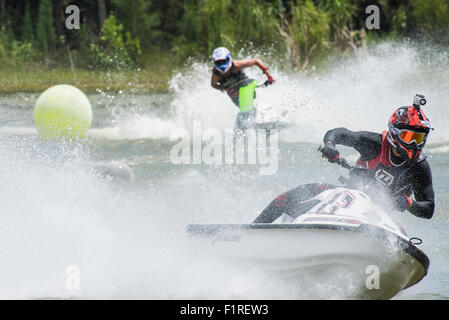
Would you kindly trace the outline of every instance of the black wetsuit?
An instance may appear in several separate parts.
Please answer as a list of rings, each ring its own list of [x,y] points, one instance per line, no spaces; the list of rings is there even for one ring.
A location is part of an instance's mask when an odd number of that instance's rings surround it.
[[[404,194],[408,196],[414,195],[415,199],[408,210],[417,217],[429,219],[434,215],[434,193],[431,170],[425,156],[421,154],[416,160],[410,163],[406,163],[392,154],[390,146],[386,138],[386,131],[382,134],[367,131],[353,132],[344,128],[337,128],[327,132],[324,138],[324,143],[331,142],[356,149],[361,155],[356,165],[369,169],[377,183],[382,184],[393,196]],[[331,185],[310,184],[300,186],[279,196],[257,217],[254,223],[271,223],[284,213],[288,214],[294,218],[316,205],[318,200],[306,201],[327,189],[336,187]]]

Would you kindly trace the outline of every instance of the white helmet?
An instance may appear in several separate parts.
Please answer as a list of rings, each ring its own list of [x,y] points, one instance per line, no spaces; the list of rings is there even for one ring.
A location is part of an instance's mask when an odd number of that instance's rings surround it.
[[[223,47],[218,47],[220,48],[215,49],[212,54],[212,58],[214,62],[215,68],[220,72],[224,74],[225,73],[229,70],[232,65],[232,60],[230,52],[228,49]]]

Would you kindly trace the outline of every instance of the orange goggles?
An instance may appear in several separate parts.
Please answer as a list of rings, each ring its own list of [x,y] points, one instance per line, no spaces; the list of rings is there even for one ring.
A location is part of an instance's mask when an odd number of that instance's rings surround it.
[[[399,134],[399,138],[404,142],[407,144],[410,144],[414,142],[418,145],[425,143],[427,134],[428,133],[409,131],[411,130],[400,130]]]

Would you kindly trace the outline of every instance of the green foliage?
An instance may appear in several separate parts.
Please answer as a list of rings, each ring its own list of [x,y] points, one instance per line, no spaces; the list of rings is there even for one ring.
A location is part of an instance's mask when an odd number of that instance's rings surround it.
[[[449,0],[375,0],[204,0],[103,0],[107,10],[114,13],[106,21],[103,26],[99,25],[99,2],[91,0],[2,0],[5,6],[0,32],[0,64],[17,67],[42,63],[43,57],[47,66],[67,66],[68,56],[72,67],[91,69],[114,69],[121,70],[141,66],[151,66],[152,70],[159,64],[168,64],[163,68],[172,68],[182,64],[190,58],[196,60],[209,60],[212,50],[219,46],[227,46],[236,56],[240,52],[261,52],[269,48],[271,56],[276,60],[287,58],[279,64],[302,69],[315,65],[330,55],[346,55],[372,41],[399,40],[405,36],[413,38],[418,36],[427,41],[436,41],[442,44],[449,44]],[[64,27],[63,8],[75,2],[81,9],[81,30],[69,30]],[[370,3],[381,6],[381,30],[364,30],[365,9]]]
[[[279,35],[277,28],[278,22],[278,12],[276,4],[265,3],[254,0],[237,0],[233,7],[234,24],[232,22],[233,30],[233,37],[240,40],[240,48],[244,48],[250,43],[256,47],[261,47],[274,45],[278,43]]]
[[[21,64],[21,62],[27,59],[35,59],[36,55],[31,42],[15,40],[11,32],[9,32],[5,25],[0,28],[0,64],[4,67],[16,67]]]
[[[253,0],[187,0],[184,6],[184,14],[180,23],[182,34],[174,41],[173,50],[177,59],[184,59],[187,57],[209,57],[214,48],[220,46],[224,46],[234,51],[238,51],[249,46],[259,48],[272,46],[279,43],[277,7],[274,3],[264,2]]]
[[[175,45],[175,50],[183,55],[196,57],[201,56],[208,56],[214,48],[220,45],[233,48],[234,42],[232,35],[232,23],[228,16],[232,4],[230,0],[187,0],[184,7],[185,12],[181,24],[181,29],[185,31]],[[182,46],[177,48],[176,46]]]
[[[30,3],[28,1],[26,4],[25,10],[25,14],[23,18],[22,29],[22,40],[30,42],[34,41],[33,28],[31,17],[30,7]]]
[[[54,49],[56,44],[56,35],[54,26],[53,13],[53,7],[52,0],[42,0],[39,7],[38,20],[36,28],[36,34],[37,46],[42,52],[46,56],[48,55],[48,51]]]
[[[332,37],[335,44],[336,45],[344,48],[350,36],[350,34],[352,19],[355,11],[355,7],[350,0],[327,0],[320,2],[320,8],[329,15],[329,19]]]
[[[92,64],[96,61],[94,54],[91,52],[91,47],[93,43],[95,44],[98,40],[98,36],[94,32],[95,28],[89,23],[82,23],[79,30],[73,34],[72,42],[68,44],[77,49],[73,53],[74,58],[78,66],[90,69],[94,68]]]
[[[411,12],[415,25],[422,30],[427,31],[433,32],[443,30],[447,31],[449,27],[449,0],[412,0],[411,5],[412,9]]]
[[[329,46],[330,27],[329,26],[330,18],[328,13],[317,8],[314,4],[312,0],[299,0],[298,5],[291,8],[292,16],[290,21],[284,20],[285,26],[279,31],[285,40],[295,63],[295,67],[299,69],[304,69],[308,66],[310,59],[319,55]]]
[[[392,30],[395,34],[399,34],[404,33],[407,29],[407,13],[404,9],[400,8],[394,13],[394,14],[392,18]]]
[[[113,12],[105,21],[100,34],[98,44],[93,43],[90,48],[93,58],[95,64],[99,67],[107,69],[120,69],[132,67],[135,65],[138,57],[141,53],[140,42],[137,38],[134,39],[129,32],[125,32],[122,24],[118,24]]]
[[[150,1],[146,0],[134,0],[130,1],[114,0],[113,1],[117,8],[117,17],[123,23],[125,30],[129,31],[132,35],[140,40],[144,48],[148,48],[152,44],[154,44],[160,34],[160,33],[155,27],[159,22],[159,17],[157,12],[152,12],[150,9]]]

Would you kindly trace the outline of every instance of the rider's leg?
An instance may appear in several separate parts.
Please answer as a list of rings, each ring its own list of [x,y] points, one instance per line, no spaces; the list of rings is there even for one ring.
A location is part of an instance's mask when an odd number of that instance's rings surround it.
[[[240,109],[240,113],[245,112],[252,110],[254,108],[255,90],[257,87],[257,83],[254,79],[252,82],[245,86],[243,86],[239,88],[238,99],[238,105]]]
[[[257,87],[257,83],[254,79],[253,81],[245,86],[240,87],[238,90],[238,96],[234,97],[233,102],[236,103],[240,110],[239,114],[237,115],[235,129],[237,131],[241,131],[250,128],[254,125],[256,117],[256,109],[254,108],[255,90]]]
[[[243,112],[238,113],[236,118],[235,127],[236,130],[245,130],[251,128],[255,122],[257,112],[256,108],[254,108],[249,111]]]
[[[314,183],[315,184],[308,184],[299,186],[282,194],[272,201],[268,206],[252,223],[271,223],[280,217],[284,213],[290,215],[293,219],[306,212],[314,206],[319,203],[319,200],[315,200],[307,201],[325,190],[327,190],[336,187],[331,185]]]

